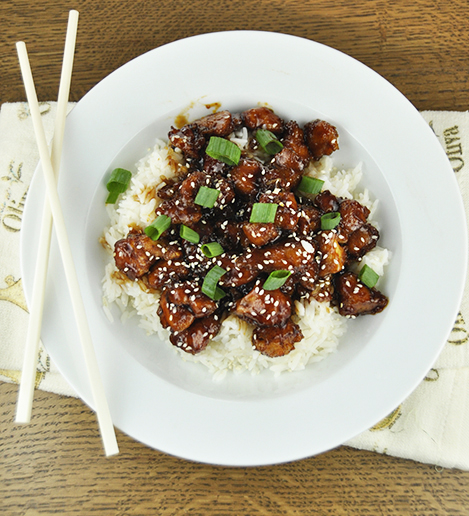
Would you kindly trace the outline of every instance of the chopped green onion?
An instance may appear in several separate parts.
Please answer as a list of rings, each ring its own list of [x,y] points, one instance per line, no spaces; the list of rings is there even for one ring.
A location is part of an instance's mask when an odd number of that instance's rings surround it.
[[[298,190],[303,193],[310,194],[316,194],[321,191],[325,181],[319,179],[308,176],[303,176],[299,185]]]
[[[241,151],[239,147],[234,143],[226,139],[220,137],[212,136],[206,149],[206,153],[213,158],[226,163],[229,165],[233,166],[238,164],[241,156]]]
[[[220,193],[220,191],[216,189],[210,188],[205,186],[201,186],[195,198],[194,203],[207,208],[213,208],[214,205]]]
[[[379,278],[379,276],[372,268],[365,264],[360,271],[358,275],[359,280],[369,288],[373,288],[376,284]]]
[[[183,239],[195,244],[199,243],[200,239],[200,237],[198,233],[187,226],[183,225],[180,226],[180,230],[179,234]]]
[[[340,213],[338,212],[330,212],[323,215],[322,214],[321,221],[321,229],[324,230],[329,230],[333,229],[340,223],[341,217]]]
[[[283,145],[272,132],[264,129],[258,129],[255,135],[255,137],[263,150],[268,154],[273,155],[279,152],[283,149]]]
[[[266,280],[262,288],[269,291],[271,290],[275,290],[283,286],[291,274],[291,271],[285,270],[277,270],[272,272]]]
[[[221,299],[226,296],[226,292],[221,289],[221,288],[217,286],[215,290],[214,294],[212,298],[213,300],[217,301]]]
[[[212,299],[215,300],[219,300],[227,294],[218,286],[218,282],[220,279],[227,271],[216,264],[207,274],[205,277],[201,288],[202,292]]]
[[[128,187],[132,175],[130,171],[120,168],[115,168],[112,172],[110,177],[106,185],[106,187],[109,192],[109,194],[106,200],[106,204],[114,204],[121,193],[125,192]]]
[[[120,194],[120,192],[115,191],[109,193],[107,198],[106,199],[105,204],[115,204]]]
[[[253,205],[251,214],[249,222],[254,223],[274,223],[278,205],[275,203],[254,203]]]
[[[161,235],[165,231],[171,226],[171,218],[166,215],[159,215],[151,224],[144,229],[145,234],[153,240],[157,240]]]
[[[210,242],[212,243],[204,244],[200,247],[203,253],[206,257],[211,258],[218,256],[224,253],[224,249],[223,248],[219,243],[215,242]]]

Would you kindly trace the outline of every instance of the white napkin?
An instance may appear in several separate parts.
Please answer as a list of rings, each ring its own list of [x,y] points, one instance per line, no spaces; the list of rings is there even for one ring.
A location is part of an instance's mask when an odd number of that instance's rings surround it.
[[[2,104],[0,115],[0,322],[0,380],[19,384],[28,324],[28,313],[22,286],[19,252],[20,248],[20,233],[24,203],[28,188],[39,159],[37,147],[28,105],[24,103]],[[77,396],[51,362],[47,354],[41,344],[39,353],[36,380],[36,388],[67,395]],[[40,107],[44,127],[48,140],[52,139],[56,110],[56,102],[41,102]]]
[[[469,469],[469,349],[467,325],[469,321],[469,292],[467,288],[455,326],[441,355],[425,379],[408,399],[384,420],[345,444],[350,446],[451,468]],[[28,108],[26,103],[2,104],[0,115],[0,351],[0,380],[19,383],[28,321],[27,309],[21,284],[21,274],[19,262],[19,245],[23,206],[28,187],[38,161],[38,153]],[[469,114],[458,112],[423,112],[423,116],[433,128],[448,155],[460,185],[467,213],[469,206]],[[38,359],[37,388],[61,394],[77,396],[58,372],[42,347]],[[47,136],[51,139],[56,109],[56,102],[43,102],[40,107]]]

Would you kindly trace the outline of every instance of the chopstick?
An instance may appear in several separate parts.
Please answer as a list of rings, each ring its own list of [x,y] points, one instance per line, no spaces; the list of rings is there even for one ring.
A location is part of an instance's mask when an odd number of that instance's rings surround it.
[[[16,423],[26,423],[30,422],[35,383],[36,369],[42,321],[43,307],[52,230],[52,215],[48,201],[45,199],[42,215],[38,250],[34,276],[30,313],[23,366],[17,404]],[[51,154],[52,165],[57,179],[60,163],[63,138],[74,56],[79,12],[70,10],[67,30],[58,97],[57,110]]]
[[[20,41],[16,45],[22,75],[30,110],[47,190],[48,203],[54,224],[65,273],[91,388],[92,396],[106,456],[117,454],[119,450],[106,398],[92,341],[83,301],[80,290],[57,188],[54,170],[58,171],[59,166],[68,95],[68,91],[59,96],[60,109],[58,105],[57,121],[59,132],[53,150],[54,164],[53,166],[44,132],[35,88],[25,43]],[[28,342],[25,358],[27,369],[23,370],[18,403],[17,422],[29,422],[34,386],[35,368],[41,322],[49,244],[41,241],[41,248],[47,248],[40,260],[40,276],[34,279],[38,289],[36,293],[34,318],[31,338]],[[78,15],[78,11],[70,11],[69,24],[62,73],[63,85],[62,91],[68,90],[73,59],[72,59]],[[48,228],[43,231],[47,235]],[[47,214],[43,214],[44,221]]]

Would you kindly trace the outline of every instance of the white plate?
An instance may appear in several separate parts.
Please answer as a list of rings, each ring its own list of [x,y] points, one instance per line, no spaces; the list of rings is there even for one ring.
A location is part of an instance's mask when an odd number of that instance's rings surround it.
[[[327,451],[365,430],[392,411],[417,386],[436,359],[452,327],[460,303],[466,268],[467,245],[463,208],[454,175],[438,140],[413,106],[387,81],[359,62],[339,52],[315,42],[282,34],[240,31],[209,34],[178,41],[146,53],[112,73],[85,96],[68,116],[59,190],[94,341],[113,420],[118,428],[149,446],[186,459],[225,465],[263,465],[295,460]],[[224,108],[239,110],[267,101],[280,115],[303,123],[317,117],[333,122],[339,130],[341,147],[334,161],[347,166],[364,161],[364,184],[380,199],[381,243],[394,253],[383,288],[391,302],[382,314],[353,320],[336,354],[304,371],[275,378],[269,372],[258,376],[234,375],[216,384],[203,366],[188,363],[131,324],[109,323],[101,307],[101,280],[106,259],[98,241],[106,221],[104,179],[114,166],[132,167],[158,136],[165,138],[175,116],[191,105],[191,117],[210,112],[204,105],[220,101]],[[54,241],[42,336],[45,346],[64,376],[88,405],[91,398],[57,246]],[[28,194],[22,236],[23,278],[28,299],[31,294],[34,259],[44,188],[41,174],[36,174]]]

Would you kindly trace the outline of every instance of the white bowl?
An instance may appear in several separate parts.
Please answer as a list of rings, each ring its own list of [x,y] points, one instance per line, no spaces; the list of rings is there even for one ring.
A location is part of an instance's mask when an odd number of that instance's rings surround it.
[[[466,269],[467,245],[463,207],[452,169],[434,134],[414,107],[388,82],[361,63],[333,49],[305,39],[274,33],[235,31],[196,36],[155,49],[124,65],[98,84],[76,105],[67,120],[59,190],[76,266],[113,421],[118,428],[147,445],[182,458],[222,465],[263,465],[295,460],[321,453],[344,442],[375,424],[399,405],[421,381],[437,357],[453,325],[461,299]],[[362,161],[365,169],[363,183],[380,201],[381,244],[394,254],[381,289],[391,298],[384,313],[351,321],[337,353],[303,371],[275,376],[268,371],[257,376],[229,374],[222,382],[214,382],[204,366],[184,362],[170,348],[147,336],[133,323],[109,322],[102,309],[101,283],[106,257],[98,241],[108,221],[105,209],[105,177],[114,166],[130,167],[151,148],[156,137],[165,138],[174,117],[190,107],[191,118],[208,112],[205,105],[217,102],[227,109],[241,110],[266,102],[281,116],[303,123],[318,117],[328,120],[339,129],[341,148],[333,157],[337,165],[352,166]],[[57,245],[53,241],[42,336],[45,347],[62,373],[86,404],[93,406]],[[22,266],[26,296],[30,299],[44,186],[40,171],[34,177],[26,203],[22,236]]]

